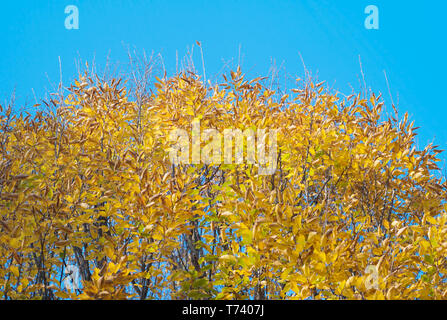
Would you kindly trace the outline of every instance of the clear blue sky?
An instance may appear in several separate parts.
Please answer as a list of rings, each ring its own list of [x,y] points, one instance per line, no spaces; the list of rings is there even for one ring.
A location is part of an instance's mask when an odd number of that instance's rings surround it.
[[[340,91],[350,93],[352,87],[358,89],[360,85],[359,54],[362,62],[367,84],[376,92],[382,92],[388,103],[389,97],[383,70],[386,70],[395,103],[398,99],[400,112],[408,111],[417,126],[421,126],[419,141],[420,147],[433,140],[443,149],[447,149],[447,144],[445,84],[447,69],[445,50],[447,1],[363,0],[299,0],[189,1],[85,0],[23,1],[4,1],[0,6],[0,29],[1,41],[0,62],[0,102],[4,104],[15,88],[18,103],[34,102],[32,88],[38,97],[51,87],[48,79],[55,82],[59,81],[59,56],[61,60],[64,81],[70,81],[76,74],[75,60],[79,57],[88,61],[95,59],[99,65],[104,64],[108,53],[113,62],[127,63],[126,46],[162,54],[167,71],[175,71],[177,50],[180,59],[197,39],[202,43],[207,74],[216,74],[228,60],[237,63],[240,51],[243,70],[253,76],[268,73],[273,59],[291,75],[303,76],[303,67],[299,54],[301,54],[308,69]],[[378,6],[380,21],[379,30],[368,30],[364,28],[365,7],[371,4]],[[64,28],[65,7],[72,4],[79,8],[79,30],[68,30]]]

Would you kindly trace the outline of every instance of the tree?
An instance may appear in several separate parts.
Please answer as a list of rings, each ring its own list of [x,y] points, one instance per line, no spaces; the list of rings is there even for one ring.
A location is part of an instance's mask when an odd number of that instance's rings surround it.
[[[85,74],[73,83],[66,96],[58,95],[48,102],[54,110],[30,115],[12,115],[11,108],[1,109],[0,130],[0,292],[5,299],[305,299],[447,299],[446,270],[446,183],[437,166],[439,150],[431,144],[421,151],[415,148],[415,128],[406,115],[401,119],[384,115],[380,96],[359,94],[344,98],[312,80],[297,83],[297,88],[283,94],[264,86],[262,79],[246,80],[239,68],[221,84],[207,87],[196,73],[188,72],[157,80],[153,87],[133,100],[129,84],[119,79],[106,80]],[[226,129],[277,129],[276,171],[269,175],[259,174],[259,154],[256,163],[172,163],[169,156],[174,144],[169,137],[174,128],[191,132],[193,122],[199,118],[202,128],[222,132]],[[67,271],[78,270],[82,285],[67,289]],[[244,139],[244,160],[251,142]]]

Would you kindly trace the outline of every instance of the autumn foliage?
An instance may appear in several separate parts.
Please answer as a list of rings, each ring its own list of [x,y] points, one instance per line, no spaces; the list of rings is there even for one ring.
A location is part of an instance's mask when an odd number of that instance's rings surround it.
[[[185,73],[157,80],[149,94],[132,98],[127,82],[118,79],[104,80],[88,75],[79,77],[64,96],[57,95],[47,102],[52,108],[32,115],[13,115],[10,109],[2,108],[0,119],[0,293],[3,299],[375,299],[447,299],[447,225],[446,184],[437,165],[440,150],[431,145],[419,150],[415,145],[415,129],[406,115],[401,119],[384,114],[380,96],[359,94],[346,97],[332,92],[322,83],[298,81],[295,89],[285,94],[266,87],[262,79],[246,80],[239,69],[216,85],[205,85],[195,73]],[[255,164],[193,164],[173,165],[168,157],[172,142],[168,138],[173,127],[190,130],[193,119],[200,119],[202,128],[214,128],[221,132],[228,128],[278,128],[277,170],[273,175],[259,175]],[[78,267],[81,283],[79,289],[66,288],[63,284],[68,266]],[[377,279],[367,270],[377,269]]]

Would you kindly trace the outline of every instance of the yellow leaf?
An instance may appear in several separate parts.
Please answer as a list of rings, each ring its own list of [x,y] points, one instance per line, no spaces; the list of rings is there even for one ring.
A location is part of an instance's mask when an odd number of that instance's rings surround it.
[[[427,221],[434,225],[438,223],[437,222],[435,218],[428,214],[427,213],[426,220]]]
[[[18,278],[20,274],[19,271],[18,267],[16,266],[10,266],[10,268],[9,268],[12,273]]]
[[[223,255],[218,259],[221,261],[227,262],[231,262],[236,263],[237,261],[236,257],[232,255]]]

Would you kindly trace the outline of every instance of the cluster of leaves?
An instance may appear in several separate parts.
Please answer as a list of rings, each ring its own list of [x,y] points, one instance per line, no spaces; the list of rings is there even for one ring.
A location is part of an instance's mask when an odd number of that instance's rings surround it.
[[[157,81],[152,92],[141,99],[130,99],[127,86],[119,80],[106,81],[82,75],[64,98],[50,100],[55,112],[13,116],[10,109],[0,111],[0,292],[3,299],[168,299],[447,299],[447,227],[446,182],[439,176],[437,147],[430,145],[423,150],[415,150],[415,129],[406,116],[401,120],[390,117],[384,121],[380,97],[355,95],[343,98],[326,90],[324,84],[306,81],[283,97],[262,85],[262,79],[246,80],[239,69],[218,86],[205,86],[196,74],[184,73]],[[258,175],[256,164],[215,164],[173,165],[169,159],[170,132],[174,127],[190,130],[193,119],[200,119],[202,129],[257,128],[278,129],[277,171],[271,176]],[[78,266],[82,283],[80,289],[69,290],[62,285],[68,265]],[[368,286],[367,266],[375,266],[378,276],[376,286]]]

